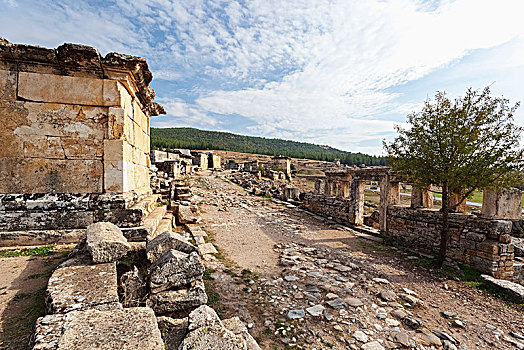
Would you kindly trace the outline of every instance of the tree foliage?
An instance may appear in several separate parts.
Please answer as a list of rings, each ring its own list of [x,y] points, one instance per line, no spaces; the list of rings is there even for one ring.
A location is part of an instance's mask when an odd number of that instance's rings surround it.
[[[359,153],[346,152],[327,146],[323,146],[307,143],[276,139],[238,135],[224,132],[208,131],[200,130],[192,128],[151,128],[151,145],[153,149],[164,148],[183,148],[203,150],[220,150],[233,151],[247,153],[271,155],[282,155],[297,158],[301,158],[326,161],[333,161],[340,158],[342,164],[355,165],[361,164],[374,165],[384,165],[386,161],[385,157],[380,157]]]
[[[517,185],[522,181],[523,150],[520,146],[520,136],[523,128],[513,123],[513,113],[520,104],[511,105],[507,99],[492,96],[489,87],[481,91],[468,89],[464,97],[450,100],[444,92],[436,93],[434,102],[427,100],[421,111],[408,115],[409,128],[397,127],[398,136],[390,144],[383,142],[388,155],[389,164],[417,187],[425,188],[431,185],[442,185],[443,210],[443,226],[441,238],[441,251],[439,257],[440,266],[445,256],[445,249],[444,245],[447,241],[449,228],[447,222],[448,212],[452,210],[476,189],[503,188]],[[449,200],[450,193],[463,193],[462,199],[453,205]]]

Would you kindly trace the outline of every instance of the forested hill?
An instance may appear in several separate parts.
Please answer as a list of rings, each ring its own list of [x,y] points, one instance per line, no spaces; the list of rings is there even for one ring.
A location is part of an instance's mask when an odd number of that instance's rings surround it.
[[[272,155],[283,155],[296,158],[303,158],[317,160],[332,161],[339,158],[342,163],[351,165],[356,164],[377,165],[381,165],[385,164],[385,158],[358,153],[345,152],[328,146],[323,146],[307,143],[276,139],[238,135],[224,132],[207,131],[191,128],[151,128],[151,145],[152,149],[164,148],[174,148],[221,150],[233,151],[245,153]]]

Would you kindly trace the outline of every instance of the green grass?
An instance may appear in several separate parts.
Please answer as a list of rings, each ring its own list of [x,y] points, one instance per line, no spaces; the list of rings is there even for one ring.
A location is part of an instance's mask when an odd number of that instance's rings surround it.
[[[54,246],[40,246],[42,247],[30,248],[25,248],[16,250],[12,250],[0,251],[0,257],[7,258],[11,257],[28,256],[48,256],[53,254]]]
[[[210,275],[216,271],[213,269],[206,269],[203,274],[203,279],[209,281],[214,280],[214,278]]]
[[[434,275],[449,279],[458,280],[462,282],[466,285],[474,289],[477,289],[494,296],[517,307],[519,311],[524,312],[524,304],[522,303],[511,295],[504,291],[484,282],[481,277],[481,272],[475,269],[460,263],[458,265],[458,269],[457,269],[445,264],[442,268],[438,269],[432,268],[433,264],[433,260],[425,258],[421,258],[418,263],[422,266],[428,268]]]

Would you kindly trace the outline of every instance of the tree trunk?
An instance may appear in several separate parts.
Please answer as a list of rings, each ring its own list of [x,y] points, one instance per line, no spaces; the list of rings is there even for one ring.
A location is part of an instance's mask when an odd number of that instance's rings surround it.
[[[447,182],[442,183],[442,222],[440,242],[440,248],[438,258],[436,262],[436,267],[441,268],[445,260],[447,251],[447,245],[449,234],[449,190]]]

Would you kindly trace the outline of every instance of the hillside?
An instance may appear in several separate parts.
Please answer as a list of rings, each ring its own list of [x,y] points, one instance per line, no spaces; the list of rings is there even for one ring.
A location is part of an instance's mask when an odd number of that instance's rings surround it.
[[[339,159],[342,163],[351,165],[355,164],[380,165],[385,164],[385,158],[358,153],[345,152],[328,146],[277,139],[258,137],[246,136],[223,132],[207,131],[191,128],[151,128],[151,145],[152,149],[164,148],[179,148],[196,149],[223,150],[247,153],[271,155],[283,155],[291,157],[328,161]]]

